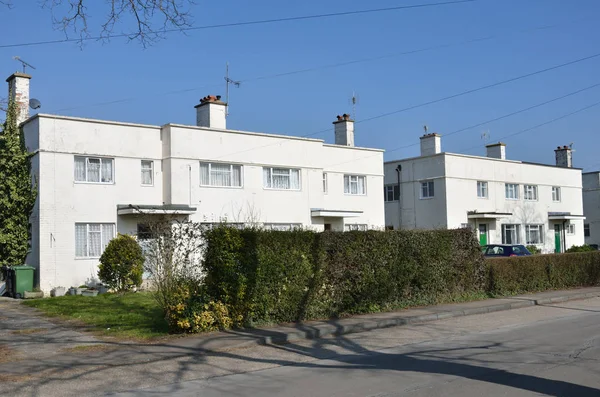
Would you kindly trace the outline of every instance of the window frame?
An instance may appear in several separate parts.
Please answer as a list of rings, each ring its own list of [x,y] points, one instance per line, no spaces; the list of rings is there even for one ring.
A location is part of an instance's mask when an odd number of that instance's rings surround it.
[[[545,240],[545,229],[543,224],[526,224],[525,227],[525,244],[528,245],[543,245]],[[536,228],[539,234],[539,242],[533,242],[530,238],[530,234],[533,228]]]
[[[143,186],[147,186],[149,187],[154,186],[154,160],[152,160],[142,159],[140,163],[141,167],[141,185]],[[149,170],[150,171],[151,183],[149,184],[144,183],[143,179],[143,175],[145,170],[147,171]],[[150,163],[150,168],[144,168],[144,163]]]
[[[435,197],[435,184],[433,180],[428,180],[430,181],[421,181],[420,184],[420,198],[421,200],[432,199]],[[423,193],[424,188],[427,188],[427,195],[426,197]]]
[[[115,158],[111,157],[93,156],[88,156],[74,155],[74,183],[81,184],[99,184],[106,185],[115,184]],[[89,160],[99,160],[99,181],[90,181],[89,178],[88,168]],[[102,182],[102,164],[106,161],[111,161],[111,178],[110,182]],[[77,180],[77,175],[75,166],[77,159],[84,159],[85,169],[84,167],[85,179],[87,180]]]
[[[323,192],[324,194],[328,194],[328,173],[324,172],[323,173],[322,179],[323,185]]]
[[[75,241],[75,259],[80,260],[99,259],[106,248],[106,247],[111,240],[116,237],[116,223],[105,223],[91,222],[87,223],[83,222],[75,222],[74,231],[75,229],[74,243]],[[90,225],[100,225],[100,238],[101,250],[100,255],[96,256],[90,256],[90,233],[99,233],[95,231],[90,232]],[[77,256],[77,225],[85,225],[86,229],[85,235],[86,241],[86,256]],[[112,225],[112,236],[108,241],[104,241],[104,226],[108,225]]]
[[[589,223],[584,223],[584,237],[591,237],[591,228]]]
[[[264,166],[263,169],[263,189],[269,190],[286,191],[302,191],[302,176],[301,169],[297,168],[281,167],[268,167]],[[289,185],[290,187],[289,189],[283,188],[279,188],[273,187],[273,172],[275,169],[282,170],[288,170]],[[292,171],[298,171],[298,188],[292,188]],[[264,174],[264,170],[269,170],[269,177],[270,187],[265,185]],[[278,174],[275,176],[285,176],[282,174]]]
[[[489,197],[489,183],[486,181],[477,181],[477,197],[481,199],[488,199]]]
[[[505,199],[508,200],[519,200],[520,198],[520,186],[519,184],[509,183],[505,183]],[[509,197],[509,191],[511,191],[509,187],[513,188],[512,191],[514,194],[514,197]]]
[[[552,201],[555,202],[561,202],[562,200],[562,190],[560,186],[552,186]]]
[[[516,224],[502,224],[501,229],[502,244],[514,245],[521,244],[521,233],[520,226],[522,225]],[[506,231],[509,227],[514,227],[515,232],[515,236],[517,241],[513,241],[509,243],[507,241],[506,235]]]
[[[242,189],[244,186],[244,167],[242,164],[232,163],[219,162],[203,161],[199,161],[199,186],[205,188],[225,188]],[[230,179],[231,185],[227,186],[219,185],[213,185],[212,182],[213,181],[212,174],[212,164],[226,165],[230,166],[229,167]],[[240,186],[233,185],[233,167],[239,167],[240,177]],[[208,180],[209,184],[202,184],[202,165],[204,164],[208,165]]]
[[[344,232],[355,231],[367,231],[368,229],[368,224],[350,223],[346,223],[348,224],[344,224]]]
[[[400,186],[397,184],[390,184],[388,185],[384,185],[384,201],[387,202],[394,202],[399,201],[400,197]],[[389,197],[389,194],[391,194],[392,198],[390,201]]]
[[[365,175],[353,174],[344,174],[344,194],[354,196],[367,196],[367,179]],[[361,178],[363,181],[363,192],[360,192],[360,184],[359,182]],[[356,184],[356,189],[357,193],[352,193],[352,187],[353,183]],[[346,179],[348,179],[348,190],[346,190]],[[355,181],[352,179],[355,178]]]
[[[524,185],[524,200],[527,201],[538,201],[539,196],[538,193],[538,186],[536,185]],[[528,198],[528,193],[532,193],[534,197],[532,198]]]
[[[571,236],[576,235],[576,226],[574,223],[570,223],[566,225],[566,234]]]
[[[263,223],[263,227],[265,230],[286,231],[291,231],[297,229],[301,229],[303,224],[299,223],[285,223],[271,222],[269,223]]]

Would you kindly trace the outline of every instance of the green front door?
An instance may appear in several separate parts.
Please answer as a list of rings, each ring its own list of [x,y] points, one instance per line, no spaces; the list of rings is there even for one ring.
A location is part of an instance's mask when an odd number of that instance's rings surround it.
[[[487,224],[480,224],[479,227],[479,237],[480,245],[483,246],[487,245]]]
[[[561,253],[562,249],[561,232],[561,225],[557,224],[554,225],[555,237],[555,253]]]

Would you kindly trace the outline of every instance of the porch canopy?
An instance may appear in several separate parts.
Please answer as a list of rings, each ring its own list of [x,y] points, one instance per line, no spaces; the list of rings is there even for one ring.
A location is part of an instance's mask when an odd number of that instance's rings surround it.
[[[551,221],[557,221],[578,220],[583,220],[587,218],[583,215],[576,215],[572,214],[569,212],[549,212],[548,215],[548,219]]]
[[[512,213],[500,212],[485,212],[469,211],[467,215],[468,219],[498,219],[511,217],[513,215]]]
[[[358,217],[364,212],[362,211],[336,210],[332,210],[324,209],[312,208],[311,211],[311,216],[314,217],[340,218]]]
[[[146,205],[124,204],[119,204],[117,207],[117,214],[121,215],[189,215],[196,212],[197,208],[186,205],[169,204],[165,205]]]

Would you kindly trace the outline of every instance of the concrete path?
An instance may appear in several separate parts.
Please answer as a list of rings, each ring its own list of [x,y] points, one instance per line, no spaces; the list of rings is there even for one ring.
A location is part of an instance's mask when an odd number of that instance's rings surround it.
[[[572,300],[600,296],[600,288],[561,291],[504,299],[440,306],[301,325],[266,329],[249,332],[231,332],[168,339],[149,344],[104,340],[100,340],[87,333],[71,329],[65,325],[57,324],[37,316],[35,310],[27,308],[12,300],[0,300],[0,391],[14,395],[101,395],[107,392],[154,387],[164,385],[179,390],[187,381],[217,377],[312,361],[342,354],[373,351],[442,338],[494,329],[511,323],[522,324],[540,319],[571,317],[588,309],[574,309],[579,305],[588,305],[592,302],[600,303],[600,299],[555,304]],[[355,332],[402,324],[406,325],[359,333]],[[288,343],[260,346],[273,341]],[[308,341],[306,336],[322,338]],[[336,334],[347,334],[343,337],[335,337]],[[511,308],[521,308],[517,310],[505,311]]]

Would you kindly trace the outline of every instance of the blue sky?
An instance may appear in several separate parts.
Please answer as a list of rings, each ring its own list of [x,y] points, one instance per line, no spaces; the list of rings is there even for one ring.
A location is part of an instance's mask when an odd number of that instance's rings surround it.
[[[41,100],[43,112],[151,124],[195,124],[195,106],[201,96],[224,93],[225,62],[230,62],[231,77],[244,83],[231,91],[228,128],[299,136],[327,130],[313,136],[332,142],[335,115],[351,111],[350,98],[354,90],[359,97],[356,117],[358,121],[451,95],[598,53],[600,3],[596,0],[481,0],[471,3],[309,20],[168,34],[165,40],[145,49],[137,43],[115,38],[108,43],[87,42],[82,50],[74,43],[0,49],[1,69],[6,76],[20,68],[11,56],[18,55],[34,65],[31,95]],[[356,125],[356,145],[390,150],[410,144],[414,146],[386,153],[386,160],[416,156],[423,124],[442,135],[600,83],[600,57],[489,89]],[[574,143],[574,165],[589,170],[600,169],[600,158],[597,154],[600,105],[540,128],[505,139],[508,159],[553,163],[555,146]],[[286,2],[271,0],[231,0],[224,2],[197,0],[193,9],[194,25],[203,25],[434,2],[430,0],[345,0]],[[490,142],[599,102],[600,86],[541,107],[441,139],[443,151],[484,154],[482,133],[489,130]],[[1,9],[0,45],[14,43],[65,38],[63,33],[53,30],[50,13],[37,7],[38,0],[18,0],[12,10]],[[252,81],[257,77],[416,50],[446,44],[453,45],[444,48],[287,76]],[[89,10],[99,21],[97,2]],[[465,44],[469,40],[489,36],[493,39]],[[102,103],[124,99],[128,100],[108,105]],[[533,29],[549,25],[555,26],[547,29]]]

